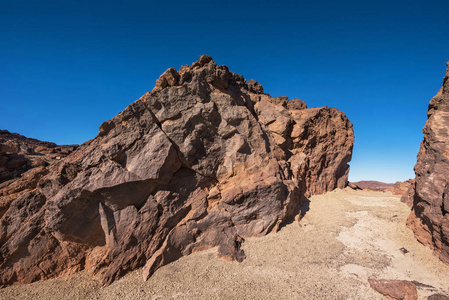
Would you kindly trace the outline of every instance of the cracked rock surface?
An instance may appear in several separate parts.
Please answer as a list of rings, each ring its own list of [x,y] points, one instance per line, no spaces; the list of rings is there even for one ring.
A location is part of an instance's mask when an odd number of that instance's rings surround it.
[[[155,88],[141,97],[112,119],[102,123],[97,137],[83,144],[64,159],[47,167],[47,174],[40,179],[35,187],[4,196],[14,200],[7,203],[0,221],[0,286],[31,282],[73,273],[85,269],[93,270],[106,286],[134,269],[144,266],[142,276],[147,279],[160,267],[190,253],[218,246],[220,259],[241,261],[246,257],[240,245],[247,237],[264,235],[276,230],[300,212],[301,204],[306,197],[346,186],[354,138],[352,125],[343,113],[333,108],[325,107],[307,109],[303,100],[271,96],[263,92],[262,86],[254,80],[247,81],[240,75],[230,72],[226,66],[217,66],[210,56],[202,55],[198,61],[179,70],[169,69],[157,80]]]
[[[419,150],[415,167],[415,172],[416,176],[415,183],[408,192],[408,198],[413,200],[412,212],[407,220],[407,224],[413,231],[417,239],[422,243],[434,250],[434,254],[438,256],[442,261],[449,264],[449,61],[448,66],[443,82],[443,85],[435,97],[430,101],[427,113],[428,117],[426,124],[423,129],[424,137]]]

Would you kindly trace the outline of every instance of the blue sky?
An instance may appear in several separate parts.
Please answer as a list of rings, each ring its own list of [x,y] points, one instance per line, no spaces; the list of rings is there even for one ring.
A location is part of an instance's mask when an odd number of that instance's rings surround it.
[[[369,179],[390,182],[414,177],[413,169],[425,122],[428,103],[441,86],[449,54],[449,1],[343,1],[74,1],[0,1],[0,128],[28,136],[61,144],[81,143],[96,136],[100,122],[111,118],[144,93],[152,89],[156,80],[165,69],[192,63],[202,54],[211,55],[218,64],[227,64],[232,71],[260,82],[269,95],[304,99],[309,107],[328,105],[343,110],[353,123],[356,138],[349,180]]]

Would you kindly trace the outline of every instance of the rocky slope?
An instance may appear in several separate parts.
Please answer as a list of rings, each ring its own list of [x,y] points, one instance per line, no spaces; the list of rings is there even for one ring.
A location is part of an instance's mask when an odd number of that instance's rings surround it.
[[[436,95],[430,102],[427,114],[428,118],[425,126],[423,130],[424,136],[417,158],[417,163],[415,167],[416,180],[414,186],[408,193],[413,200],[412,212],[407,222],[408,226],[413,230],[416,237],[419,241],[433,249],[435,254],[444,262],[449,263],[449,62],[446,75],[443,82],[443,86]]]
[[[82,145],[58,164],[49,166],[37,185],[18,194],[10,194],[5,197],[13,197],[0,221],[0,285],[25,283],[71,273],[87,268],[100,275],[104,284],[108,284],[133,269],[144,266],[143,277],[148,278],[159,267],[190,253],[217,246],[221,259],[242,261],[246,256],[239,247],[245,237],[263,235],[276,230],[292,217],[299,214],[301,203],[307,196],[346,186],[354,138],[352,126],[344,114],[333,108],[324,107],[307,109],[303,100],[272,97],[263,92],[262,86],[254,80],[247,81],[240,75],[230,72],[226,66],[219,66],[208,56],[203,55],[198,61],[179,70],[169,69],[157,80],[155,87],[112,119],[101,124],[98,136]]]
[[[6,130],[0,130],[0,184],[4,182],[18,177],[25,172],[35,167],[40,166],[47,165],[55,160],[58,160],[66,156],[74,150],[78,145],[65,145],[59,146],[54,143],[40,141],[36,139],[28,138],[16,133],[11,133]]]
[[[65,145],[59,146],[54,143],[41,141],[34,139],[25,137],[16,133],[11,133],[6,130],[0,130],[0,217],[6,212],[11,202],[19,196],[23,192],[31,189],[35,189],[39,180],[44,176],[48,174],[48,167],[58,162],[76,149],[78,145]]]

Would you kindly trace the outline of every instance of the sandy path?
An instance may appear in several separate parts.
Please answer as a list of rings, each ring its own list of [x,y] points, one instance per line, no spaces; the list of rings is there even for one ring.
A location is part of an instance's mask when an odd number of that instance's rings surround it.
[[[417,242],[404,224],[409,212],[409,208],[399,201],[399,197],[387,193],[358,191],[345,189],[310,198],[310,209],[300,223],[289,224],[277,233],[260,238],[250,238],[242,245],[248,258],[241,263],[222,261],[216,258],[216,248],[196,253],[161,268],[146,283],[141,280],[141,270],[134,271],[108,287],[102,287],[85,271],[73,276],[25,285],[8,287],[0,291],[0,299],[385,299],[369,287],[367,278],[414,280],[433,287],[420,287],[418,291],[420,300],[435,292],[449,294],[449,268],[432,255],[431,251]],[[399,248],[406,248],[409,252],[405,254]]]

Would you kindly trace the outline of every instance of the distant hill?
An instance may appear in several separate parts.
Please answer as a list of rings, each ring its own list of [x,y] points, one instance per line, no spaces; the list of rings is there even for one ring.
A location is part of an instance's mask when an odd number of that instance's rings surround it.
[[[403,195],[414,181],[415,180],[409,180],[402,182],[391,183],[387,183],[376,181],[370,181],[368,180],[366,181],[350,182],[350,186],[354,188],[359,188],[363,190],[367,190],[387,192],[391,192],[395,195]]]

